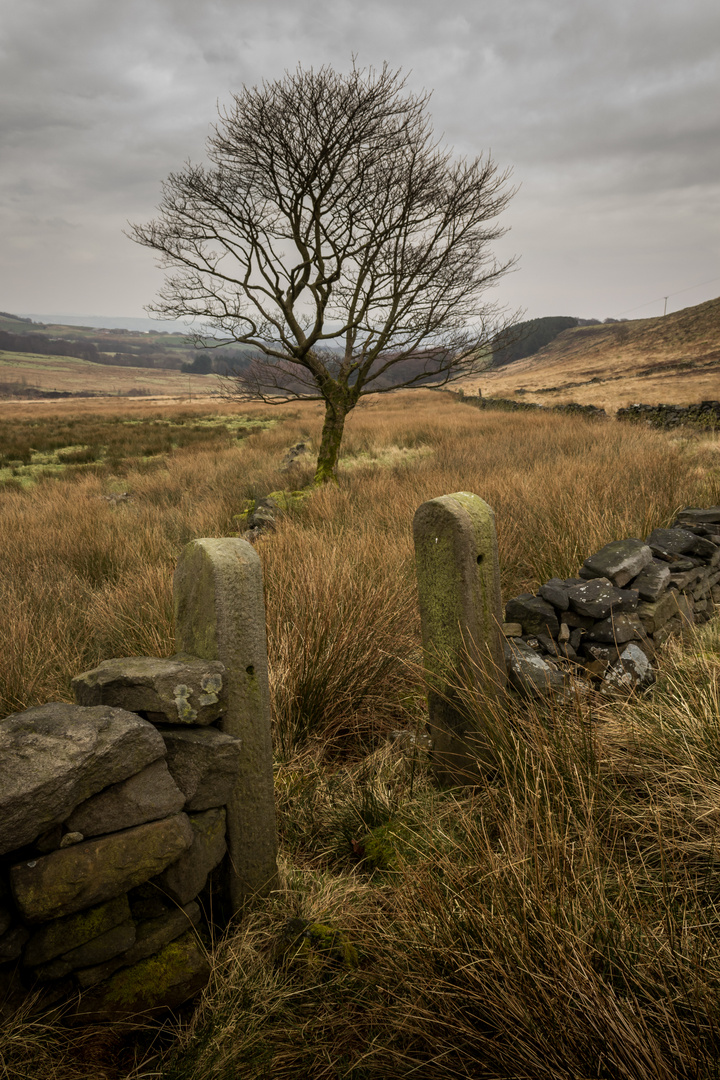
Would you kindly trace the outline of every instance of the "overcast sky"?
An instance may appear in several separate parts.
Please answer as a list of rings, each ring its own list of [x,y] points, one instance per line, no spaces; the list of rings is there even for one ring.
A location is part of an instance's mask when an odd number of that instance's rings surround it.
[[[388,64],[409,71],[411,89],[429,88],[435,129],[463,156],[489,151],[501,167],[511,166],[519,190],[503,219],[512,230],[498,245],[498,255],[518,254],[518,269],[497,288],[494,298],[533,317],[554,314],[601,317],[661,315],[666,294],[670,311],[720,295],[720,2],[711,0],[262,0],[0,0],[0,309],[16,312],[142,316],[162,281],[151,254],[122,235],[126,222],[151,219],[164,177],[187,159],[202,160],[209,126],[234,89],[281,76],[288,67],[330,64],[346,72],[355,53],[359,66]]]

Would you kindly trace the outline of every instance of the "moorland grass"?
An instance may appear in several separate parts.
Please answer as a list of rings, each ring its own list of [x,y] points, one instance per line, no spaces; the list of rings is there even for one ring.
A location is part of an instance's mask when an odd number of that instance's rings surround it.
[[[720,757],[717,624],[709,624],[692,643],[668,649],[658,690],[631,702],[580,703],[564,710],[505,703],[489,738],[487,781],[472,793],[440,792],[431,783],[421,742],[388,739],[393,729],[420,732],[424,715],[411,534],[412,513],[423,500],[457,490],[476,491],[496,509],[505,598],[552,576],[574,574],[585,556],[608,541],[667,524],[681,506],[720,503],[718,441],[571,417],[484,413],[423,391],[368,400],[349,420],[341,479],[300,504],[257,544],[265,577],[281,855],[281,887],[266,905],[216,944],[212,980],[192,1021],[178,1030],[175,1046],[138,1074],[184,1080],[278,1077],[529,1077],[686,1078],[718,1076],[720,962],[717,857]],[[172,653],[171,576],[181,546],[193,537],[233,535],[245,499],[310,483],[313,461],[280,472],[285,449],[294,442],[317,440],[322,416],[316,406],[287,408],[284,422],[224,448],[180,447],[144,466],[127,461],[119,474],[73,474],[0,495],[5,619],[1,629],[3,714],[50,699],[70,700],[70,676],[112,655]],[[294,915],[330,924],[356,943],[361,961],[349,970],[320,955],[279,954],[284,924]],[[98,497],[121,486],[132,498],[114,505]]]

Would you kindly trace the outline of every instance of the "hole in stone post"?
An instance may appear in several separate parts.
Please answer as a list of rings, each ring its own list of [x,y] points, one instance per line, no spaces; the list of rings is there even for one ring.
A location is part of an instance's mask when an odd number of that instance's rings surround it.
[[[479,564],[483,562],[484,557],[483,553],[479,553],[477,557],[477,563]]]
[[[246,673],[251,676],[255,675],[254,674],[254,667],[253,665],[249,665],[246,669]]]

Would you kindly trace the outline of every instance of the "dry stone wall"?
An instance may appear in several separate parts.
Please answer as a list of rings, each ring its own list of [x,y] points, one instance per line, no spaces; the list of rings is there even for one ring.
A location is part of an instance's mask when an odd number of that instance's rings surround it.
[[[209,875],[226,854],[226,810],[242,755],[241,740],[217,730],[224,706],[224,665],[181,654],[166,660],[139,657],[111,660],[73,680],[76,704],[53,703],[13,715],[0,724],[0,758],[4,767],[0,800],[0,962],[17,990],[55,987],[62,995],[82,990],[79,1014],[87,1019],[111,1019],[153,1008],[177,1005],[204,985],[210,970],[195,930],[201,922],[201,898]]]
[[[192,541],[182,554],[174,579],[175,625],[178,654],[168,659],[138,657],[109,660],[73,679],[75,704],[51,703],[10,716],[0,724],[0,1013],[34,989],[44,1002],[75,997],[77,1020],[114,1021],[181,1004],[205,984],[210,971],[198,931],[204,921],[225,922],[273,887],[277,871],[264,602],[259,558],[251,546],[239,538]]]
[[[653,662],[658,648],[686,627],[707,621],[720,603],[720,506],[706,509],[685,508],[668,529],[654,529],[645,540],[629,539],[612,542],[584,561],[577,578],[549,580],[534,594],[523,594],[508,601],[505,611],[506,658],[509,681],[516,689],[535,695],[594,685],[605,691],[641,689],[654,682]]]

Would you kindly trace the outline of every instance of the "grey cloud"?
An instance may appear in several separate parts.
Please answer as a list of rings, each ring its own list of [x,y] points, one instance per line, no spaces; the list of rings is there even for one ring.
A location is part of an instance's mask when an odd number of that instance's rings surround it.
[[[460,153],[472,155],[489,148],[501,166],[511,165],[522,190],[507,219],[515,227],[510,241],[525,267],[503,286],[511,304],[544,305],[548,296],[539,266],[543,251],[560,246],[567,267],[594,245],[604,246],[603,212],[615,229],[612,206],[623,207],[623,241],[640,266],[662,223],[650,223],[644,208],[662,204],[667,233],[698,253],[695,268],[683,248],[682,272],[709,279],[718,225],[705,217],[718,183],[720,10],[714,0],[505,0],[457,0],[441,5],[432,0],[268,0],[125,0],[122,4],[83,0],[25,0],[5,6],[0,34],[0,92],[3,102],[2,229],[13,239],[12,290],[23,310],[52,310],[63,246],[52,241],[43,267],[16,252],[42,248],[43,229],[66,238],[65,262],[106,261],[105,279],[77,276],[77,288],[93,295],[79,294],[73,308],[133,313],[150,300],[159,280],[146,252],[132,248],[120,233],[126,220],[151,217],[163,177],[187,158],[201,159],[210,123],[233,89],[278,76],[298,63],[347,68],[354,52],[360,65],[388,63],[409,72],[408,87],[433,89],[431,108],[437,128]],[[670,246],[651,274],[677,272]],[[75,249],[67,231],[51,221],[79,221]],[[579,297],[577,274],[570,271],[562,288]],[[600,278],[584,285],[616,300]],[[574,226],[566,233],[557,223],[570,210]],[[628,273],[621,285],[628,292],[639,286]],[[562,277],[562,263],[552,258],[553,274]]]

